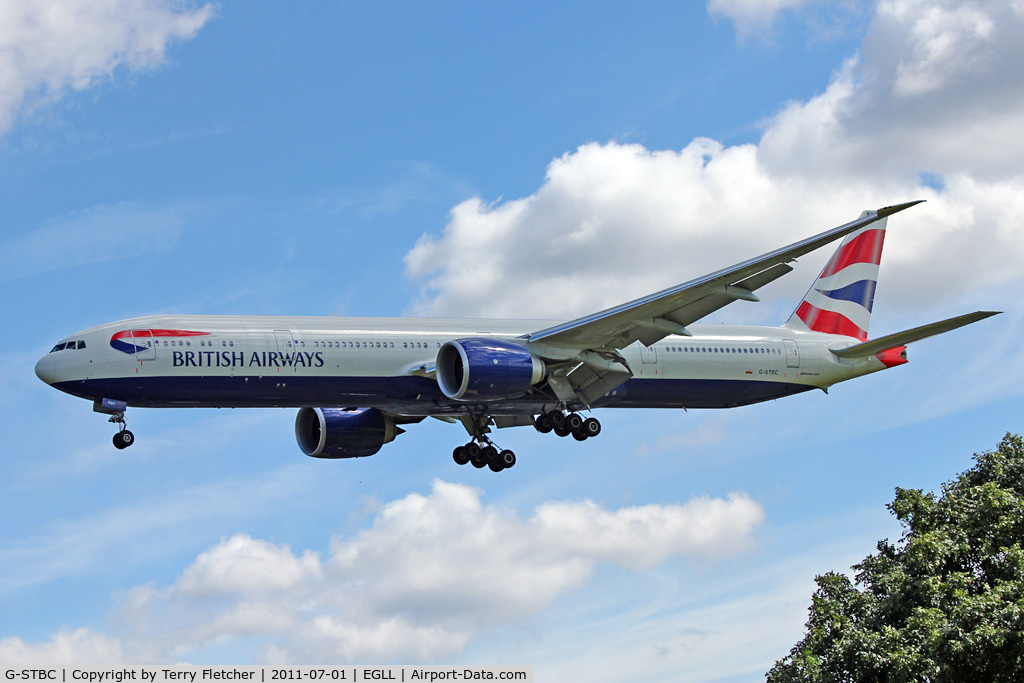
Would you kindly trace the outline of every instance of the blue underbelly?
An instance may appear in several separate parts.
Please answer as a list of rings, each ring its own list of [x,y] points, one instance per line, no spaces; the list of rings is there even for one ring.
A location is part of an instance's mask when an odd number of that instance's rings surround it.
[[[553,407],[556,399],[538,393],[507,400],[479,402],[456,401],[443,396],[434,380],[421,377],[365,377],[279,376],[182,376],[93,379],[60,383],[53,385],[67,393],[91,400],[106,398],[121,400],[134,407],[374,407],[408,415],[461,414],[469,412],[486,412],[491,414],[538,413],[543,406]],[[699,379],[642,379],[632,378],[593,403],[594,407],[647,408],[730,408],[784,397],[814,388],[808,385],[758,380]]]

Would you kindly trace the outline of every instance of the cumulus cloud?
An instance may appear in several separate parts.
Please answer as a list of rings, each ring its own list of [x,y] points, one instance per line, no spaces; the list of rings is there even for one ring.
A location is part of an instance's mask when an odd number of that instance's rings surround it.
[[[0,640],[0,659],[12,663],[68,658],[83,663],[166,661],[185,657],[212,644],[250,639],[249,655],[263,662],[372,661],[437,661],[455,655],[481,634],[537,616],[560,597],[584,587],[600,563],[642,572],[677,557],[700,563],[748,550],[754,531],[764,519],[764,508],[744,494],[735,493],[724,499],[697,498],[683,505],[650,505],[610,510],[591,501],[544,503],[530,517],[483,503],[481,490],[437,480],[428,496],[414,493],[383,506],[369,527],[353,535],[334,538],[326,555],[309,550],[296,554],[289,547],[239,534],[201,553],[171,587],[139,586],[123,595],[116,621],[120,632],[110,636],[87,629],[57,633],[48,643],[28,644],[13,638]],[[97,657],[89,655],[92,645],[99,647]]]
[[[0,4],[0,135],[8,132],[21,115],[41,105],[54,102],[70,91],[83,91],[112,76],[120,67],[135,72],[153,68],[163,63],[169,42],[191,39],[215,13],[211,4],[198,7],[168,0],[15,0]]]
[[[413,313],[432,315],[546,317],[568,318],[599,310],[715,270],[852,219],[862,210],[919,198],[929,202],[891,219],[879,299],[898,310],[934,306],[948,298],[1019,280],[1024,248],[1024,176],[1018,163],[1024,151],[1024,73],[1005,65],[1024,63],[1024,7],[1021,3],[891,0],[880,2],[859,54],[846,61],[819,95],[805,102],[792,102],[767,122],[759,143],[733,146],[698,137],[681,150],[650,150],[636,144],[590,143],[551,162],[540,189],[526,197],[489,205],[477,197],[455,206],[442,235],[424,235],[406,256],[407,274],[421,285]],[[795,302],[814,273],[794,274],[763,292]],[[724,315],[741,305],[745,321],[778,323],[779,310],[735,303]]]

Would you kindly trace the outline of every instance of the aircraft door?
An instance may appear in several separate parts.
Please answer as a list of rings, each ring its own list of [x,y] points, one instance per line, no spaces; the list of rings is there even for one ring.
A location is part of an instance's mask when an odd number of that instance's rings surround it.
[[[274,333],[279,353],[291,355],[294,352],[296,344],[291,331],[287,330],[275,330]]]
[[[657,362],[657,353],[655,345],[649,346],[644,346],[641,342],[640,347],[641,362],[645,364],[653,364]]]
[[[133,344],[136,348],[136,358],[141,361],[146,360],[155,360],[155,344],[152,332],[151,330],[131,330]]]
[[[792,368],[798,368],[800,365],[800,357],[797,343],[793,340],[785,339],[783,342],[785,347],[787,367]]]

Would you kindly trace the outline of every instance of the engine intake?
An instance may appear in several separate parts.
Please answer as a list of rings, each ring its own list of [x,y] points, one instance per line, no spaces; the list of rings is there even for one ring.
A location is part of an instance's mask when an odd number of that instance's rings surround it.
[[[542,381],[546,372],[544,362],[532,355],[528,349],[516,343],[492,338],[465,338],[444,343],[438,353],[436,365],[437,380],[441,390],[448,398],[470,400],[492,400],[519,397],[526,393],[530,387]]]
[[[375,408],[316,408],[304,407],[299,410],[295,424],[296,439],[300,449],[306,456],[331,459],[365,457],[377,453],[383,445],[391,441],[404,430],[397,427],[392,417]]]

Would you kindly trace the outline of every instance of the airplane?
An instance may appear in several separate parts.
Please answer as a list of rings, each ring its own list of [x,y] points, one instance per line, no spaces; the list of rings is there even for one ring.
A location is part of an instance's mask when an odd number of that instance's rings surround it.
[[[570,321],[463,319],[157,315],[118,321],[84,330],[63,339],[35,365],[36,376],[63,392],[92,401],[94,409],[119,426],[112,443],[120,450],[135,443],[126,423],[127,407],[298,407],[294,430],[299,448],[307,456],[333,459],[371,456],[406,430],[402,427],[431,417],[464,426],[471,440],[453,449],[454,462],[498,472],[516,465],[516,454],[493,443],[491,427],[533,426],[536,430],[582,441],[600,435],[601,423],[580,413],[598,408],[732,408],[793,395],[907,363],[906,345],[998,314],[994,311],[979,311],[869,340],[868,331],[887,218],[921,202],[915,201],[863,212],[856,220],[762,255],[647,296]],[[758,302],[755,291],[791,271],[790,262],[842,237],[842,243],[785,324],[777,327],[694,323],[736,300]]]

